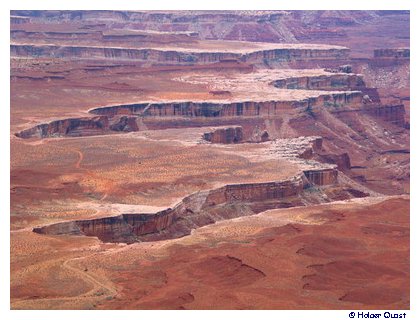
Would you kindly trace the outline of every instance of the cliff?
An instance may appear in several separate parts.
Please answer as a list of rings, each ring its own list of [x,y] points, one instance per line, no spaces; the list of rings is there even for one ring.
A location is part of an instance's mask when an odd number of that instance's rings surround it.
[[[332,93],[327,93],[314,98],[290,101],[258,99],[260,101],[234,101],[230,100],[210,101],[190,101],[150,103],[144,103],[112,106],[95,108],[90,110],[90,113],[98,115],[106,115],[110,117],[117,115],[141,115],[147,117],[224,117],[247,116],[264,116],[281,115],[286,110],[306,107],[309,105],[327,106],[332,105],[359,107],[362,101],[362,93],[358,91]]]
[[[230,219],[246,215],[250,215],[271,209],[306,205],[302,199],[316,203],[325,201],[326,195],[320,190],[306,194],[308,188],[312,185],[318,185],[327,188],[331,184],[331,189],[327,189],[329,196],[333,199],[338,196],[342,199],[347,199],[356,196],[369,196],[365,193],[358,193],[353,189],[346,186],[337,185],[337,169],[319,169],[307,170],[302,174],[285,181],[229,185],[208,191],[198,192],[186,197],[174,207],[152,214],[125,214],[118,216],[87,220],[79,220],[59,223],[33,229],[35,233],[55,235],[77,235],[94,236],[105,242],[122,242],[131,243],[141,241],[152,241],[176,238],[190,234],[192,229],[214,223],[220,220]]]
[[[98,116],[90,118],[88,117],[82,118],[75,118],[53,121],[49,123],[39,125],[16,133],[16,136],[22,138],[29,138],[33,137],[44,138],[48,137],[71,136],[99,135],[104,133],[109,127],[108,117],[104,116]]]
[[[405,59],[409,59],[410,57],[410,49],[408,48],[391,48],[387,49],[375,49],[374,52],[374,58],[394,58],[401,59],[401,58]]]
[[[329,75],[314,76],[300,77],[294,77],[283,79],[276,80],[270,83],[272,85],[278,88],[285,89],[294,89],[317,90],[327,90],[331,91],[346,90],[359,90],[365,86],[363,79],[360,75],[352,74],[333,74]]]
[[[224,144],[239,143],[243,141],[243,132],[242,127],[228,127],[230,128],[226,128],[216,129],[216,130],[212,132],[204,133],[203,138],[203,139],[212,143],[222,143]]]
[[[128,60],[138,60],[156,64],[157,63],[184,65],[195,64],[205,64],[214,63],[227,60],[233,60],[255,64],[263,64],[279,62],[285,62],[305,60],[319,60],[330,59],[334,60],[347,58],[349,51],[347,48],[322,47],[318,48],[315,46],[291,48],[276,48],[267,44],[263,46],[256,47],[253,45],[248,48],[246,43],[242,43],[243,51],[239,51],[238,49],[215,51],[197,48],[158,48],[108,47],[99,46],[32,44],[20,44],[14,43],[10,45],[10,52],[13,57],[25,56],[38,57],[73,58],[107,59]]]
[[[109,118],[106,116],[96,116],[92,117],[72,118],[53,121],[49,123],[41,124],[31,128],[23,130],[15,134],[18,137],[25,139],[34,137],[39,138],[63,137],[68,136],[74,137],[99,135],[108,134],[114,132],[125,132],[138,131],[139,129],[136,121],[136,117],[123,116],[114,118]]]
[[[398,105],[384,105],[386,106],[376,105],[366,106],[362,111],[367,114],[401,127],[405,127],[406,122],[405,119],[405,109],[403,103]]]
[[[312,170],[305,170],[304,173],[309,182],[315,185],[323,186],[337,183],[338,170],[334,169],[314,169]]]
[[[88,112],[97,116],[91,118],[87,117],[58,120],[43,124],[18,132],[16,136],[23,138],[37,137],[41,138],[63,136],[75,136],[109,134],[115,132],[122,132],[139,131],[137,121],[141,121],[149,130],[185,127],[193,127],[231,125],[240,125],[246,127],[246,141],[260,142],[269,140],[268,132],[264,130],[265,123],[260,123],[257,118],[261,118],[281,116],[287,111],[295,109],[308,110],[313,107],[328,108],[331,112],[360,108],[362,97],[361,92],[355,91],[321,95],[317,97],[294,101],[236,101],[226,100],[217,102],[199,101],[145,103],[111,106],[92,109]],[[235,133],[225,132],[219,131],[214,136],[215,141],[226,141],[235,139]],[[252,116],[255,122],[250,130],[248,123]],[[238,130],[236,140],[244,139],[245,129],[241,138]],[[261,124],[261,129],[256,131],[252,129]],[[212,139],[210,132],[207,139]]]

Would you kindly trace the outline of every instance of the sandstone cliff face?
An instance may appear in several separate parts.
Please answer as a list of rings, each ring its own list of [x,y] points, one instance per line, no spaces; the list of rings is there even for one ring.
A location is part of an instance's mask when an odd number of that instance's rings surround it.
[[[16,136],[23,138],[38,137],[40,138],[66,136],[77,136],[96,135],[103,134],[108,128],[109,124],[108,117],[104,116],[96,116],[98,117],[86,118],[75,118],[53,121],[46,124],[41,124],[32,128],[16,133]]]
[[[351,162],[348,153],[336,154],[325,154],[319,153],[321,154],[317,154],[314,158],[318,161],[325,163],[333,164],[337,165],[337,169],[341,171],[346,171],[350,169],[351,169]]]
[[[245,142],[256,143],[269,141],[269,133],[265,130],[261,130],[258,125],[254,123],[252,131],[250,127],[245,124],[245,131],[242,126],[229,127],[225,128],[220,128],[213,131],[209,132],[203,134],[203,139],[212,143],[232,144],[233,143],[243,143]]]
[[[295,89],[318,90],[356,90],[366,86],[361,76],[354,74],[334,74],[332,75],[325,76],[302,77],[295,77],[273,81],[271,84],[278,88],[285,89]]]
[[[304,173],[309,182],[315,185],[323,186],[332,184],[337,183],[338,171],[335,169],[318,169],[314,170],[305,170]]]
[[[132,243],[138,241],[138,236],[161,231],[172,224],[174,215],[172,210],[168,209],[154,214],[124,214],[119,216],[88,220],[79,220],[71,222],[61,223],[55,224],[40,228],[35,228],[33,232],[44,234],[53,234],[58,235],[65,234],[94,236],[105,242],[119,242]]]
[[[94,39],[99,40],[103,37],[101,32],[87,31],[80,31],[80,30],[72,32],[67,32],[41,31],[43,32],[37,31],[32,31],[21,29],[14,29],[16,30],[11,30],[11,39],[16,40],[20,39],[24,40],[31,39],[37,40],[40,39],[69,40],[73,41],[82,40],[92,40]]]
[[[113,131],[124,132],[140,131],[136,121],[138,119],[135,117],[123,116],[118,119],[118,118],[110,125],[109,129]]]
[[[255,64],[262,64],[306,60],[332,59],[330,60],[342,59],[348,57],[349,49],[339,49],[269,49],[271,48],[257,50],[251,53],[223,52],[207,52],[187,50],[158,49],[146,48],[132,48],[89,46],[50,45],[44,44],[37,45],[29,44],[10,44],[11,56],[53,57],[68,58],[84,58],[107,59],[134,60],[146,61],[152,63],[179,64],[205,64],[214,63],[227,60],[235,60]]]
[[[371,103],[350,109],[334,108],[330,108],[333,106],[339,106],[339,103],[335,102],[333,103],[327,102],[326,106],[330,107],[329,111],[334,114],[341,118],[346,117],[346,114],[350,112],[354,112],[363,114],[368,115],[393,124],[397,126],[404,127],[406,126],[405,115],[405,109],[403,104],[391,105],[380,105],[373,103]]]
[[[368,114],[375,117],[379,118],[384,121],[392,123],[398,126],[405,127],[406,122],[405,119],[405,109],[403,104],[398,105],[375,106],[367,106],[363,111]]]
[[[118,216],[88,220],[80,220],[55,224],[33,229],[35,233],[57,235],[78,235],[95,236],[105,242],[120,242],[131,243],[139,241],[152,241],[182,237],[191,233],[191,230],[221,220],[230,219],[242,216],[255,214],[270,209],[305,205],[301,197],[306,197],[306,201],[325,201],[325,195],[318,199],[311,194],[310,198],[305,196],[305,190],[312,185],[326,186],[335,185],[330,193],[331,197],[339,196],[345,198],[354,197],[354,189],[337,188],[337,169],[320,169],[308,170],[288,180],[275,182],[228,185],[214,190],[198,192],[186,197],[174,207],[152,214],[125,214]],[[364,193],[359,196],[368,196]]]
[[[395,49],[393,48],[391,49],[375,49],[374,52],[374,58],[402,58],[409,59],[410,57],[410,49],[408,48],[399,48]]]
[[[252,101],[236,102],[222,102],[218,103],[208,102],[194,102],[190,101],[182,102],[145,103],[111,106],[92,109],[88,112],[97,117],[74,118],[54,121],[46,124],[41,124],[29,129],[16,133],[16,136],[23,138],[37,137],[42,138],[48,137],[67,136],[99,135],[115,132],[127,132],[140,130],[136,121],[140,118],[149,130],[170,128],[210,126],[215,125],[246,125],[247,118],[254,117],[253,128],[260,125],[258,118],[281,116],[287,111],[299,108],[305,111],[313,107],[326,108],[332,112],[337,112],[350,109],[352,110],[359,109],[362,101],[362,93],[358,91],[327,94],[314,98],[310,98],[298,101],[268,101],[256,102]],[[269,139],[268,133],[264,129],[264,124],[259,131],[247,133],[251,137],[247,140],[254,142],[263,142]],[[224,133],[216,133],[222,142]],[[240,139],[239,133],[237,138]]]
[[[243,141],[243,132],[242,127],[230,127],[228,128],[223,128],[214,130],[216,131],[205,133],[204,132],[203,139],[212,143],[222,143],[224,144],[239,143]]]
[[[109,118],[106,116],[94,116],[96,117],[73,118],[54,121],[45,124],[41,124],[31,128],[23,130],[15,134],[16,136],[24,139],[36,137],[37,138],[47,138],[71,136],[71,137],[88,136],[108,134],[115,132],[130,132],[139,130],[136,117],[122,116],[121,117]]]
[[[290,180],[279,182],[273,182],[253,184],[227,185],[224,187],[210,191],[210,192],[206,200],[206,205],[218,205],[222,203],[237,201],[244,202],[257,202],[283,198],[296,195],[303,190],[307,185],[301,175]]]
[[[336,154],[330,153],[326,153],[322,148],[323,142],[323,138],[319,137],[312,141],[311,145],[302,152],[299,152],[298,157],[305,159],[312,159],[319,162],[324,163],[331,164],[336,166],[337,170],[342,171],[346,171],[351,169],[351,165],[350,156],[346,153]],[[322,172],[324,174],[329,174],[327,169],[326,172]],[[317,181],[313,180],[310,182],[314,183]],[[326,181],[330,180],[328,177]],[[322,170],[319,170],[320,174]],[[334,179],[331,181],[335,181]]]
[[[191,102],[193,101],[177,102],[145,103],[113,106],[96,108],[89,111],[92,114],[112,116],[119,115],[142,115],[146,117],[225,117],[248,116],[265,116],[282,115],[283,111],[301,107],[303,108],[309,105],[313,106],[317,105],[326,107],[331,106],[355,106],[360,107],[362,100],[362,93],[357,91],[327,94],[314,98],[310,98],[297,101],[253,101],[221,102],[217,103],[211,102]]]

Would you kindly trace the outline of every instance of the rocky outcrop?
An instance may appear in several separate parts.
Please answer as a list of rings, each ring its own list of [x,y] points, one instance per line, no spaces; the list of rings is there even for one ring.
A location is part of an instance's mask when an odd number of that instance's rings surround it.
[[[360,108],[362,97],[360,91],[352,91],[321,95],[317,97],[294,101],[232,101],[228,100],[218,102],[196,101],[151,103],[147,102],[143,103],[102,107],[92,109],[88,112],[97,116],[90,118],[86,117],[58,120],[45,124],[41,124],[17,133],[16,136],[23,138],[37,137],[42,138],[48,137],[67,136],[97,135],[111,133],[115,131],[122,132],[139,131],[137,120],[142,121],[150,130],[170,128],[211,126],[216,125],[238,125],[252,116],[255,120],[254,128],[257,123],[257,118],[261,118],[277,116],[282,116],[286,110],[300,109],[310,111],[315,106],[328,109],[335,112],[342,110]],[[250,134],[249,141],[254,142],[268,141],[269,137],[268,132],[262,129]],[[226,123],[217,119],[227,120]],[[237,118],[243,118],[239,122]]]
[[[243,202],[258,202],[279,199],[298,195],[308,185],[302,176],[296,176],[289,180],[278,182],[274,182],[251,184],[227,185],[218,189],[210,191],[205,203],[212,206],[236,201]]]
[[[336,165],[338,170],[342,171],[346,171],[350,169],[351,169],[351,162],[348,153],[336,154],[329,154],[317,153],[314,159],[318,161],[323,163],[334,164]]]
[[[93,46],[80,46],[39,44],[15,44],[10,44],[11,56],[16,57],[22,56],[41,57],[70,58],[114,59],[121,60],[136,60],[153,63],[175,64],[179,65],[200,64],[206,64],[218,62],[225,60],[235,60],[255,64],[262,64],[305,60],[332,59],[342,59],[348,56],[349,50],[345,48],[315,48],[270,48],[268,45],[267,48],[251,48],[242,52],[238,52],[238,50],[214,52],[203,49],[175,49],[164,48],[160,49],[154,48],[132,48]]]
[[[374,117],[379,118],[384,121],[389,122],[393,124],[401,127],[405,127],[406,123],[405,118],[405,109],[403,103],[398,105],[387,105],[383,106],[379,105],[374,105],[366,106],[363,110],[363,112]]]
[[[335,67],[332,68],[328,68],[324,69],[325,71],[335,73],[352,73],[352,66],[350,65],[343,65]]]
[[[75,118],[53,121],[49,123],[38,125],[32,128],[21,131],[15,134],[17,137],[24,138],[38,137],[39,138],[69,136],[75,136],[98,135],[102,134],[109,129],[109,121],[107,116],[97,116],[95,117]]]
[[[19,16],[11,15],[10,18],[10,24],[12,25],[16,25],[25,24],[29,22],[30,22],[30,18],[28,17],[23,16]]]
[[[85,31],[81,30],[69,31],[34,31],[18,28],[14,28],[16,29],[10,31],[11,39],[14,40],[22,39],[27,41],[28,39],[37,40],[52,40],[50,39],[59,40],[69,40],[73,41],[82,40],[94,40],[92,39],[101,40],[101,32]]]
[[[108,44],[113,43],[129,43],[134,41],[137,43],[161,43],[184,42],[192,41],[198,39],[198,34],[194,32],[160,32],[149,30],[134,30],[118,29],[104,30],[106,31],[84,29],[68,28],[71,30],[62,30],[40,25],[44,28],[35,28],[36,30],[31,30],[31,24],[26,24],[24,25],[14,25],[11,31],[11,40],[18,40],[20,39],[25,40],[62,40],[68,44],[76,43],[81,41],[90,42],[104,42]],[[26,17],[19,17],[20,20],[24,21]]]
[[[237,126],[239,127],[232,127],[217,129],[214,131],[206,133],[204,133],[203,138],[203,139],[212,143],[220,143],[225,144],[238,143],[243,142],[243,132],[242,127]]]
[[[144,103],[112,106],[95,108],[90,110],[90,113],[98,115],[106,115],[110,117],[117,115],[141,115],[147,117],[224,117],[247,116],[264,116],[281,115],[286,110],[298,108],[304,108],[308,106],[344,106],[355,106],[360,107],[362,100],[362,93],[358,91],[352,91],[321,95],[317,97],[292,101],[282,101],[278,100],[270,101],[222,101],[218,102],[204,101],[191,101],[151,103],[146,102]]]
[[[362,104],[360,107],[351,109],[334,108],[330,108],[329,111],[337,115],[338,117],[342,118],[346,116],[346,114],[355,112],[368,115],[379,119],[383,121],[388,122],[401,127],[406,127],[405,114],[405,109],[403,104],[391,105],[380,105],[373,103],[369,103],[367,104]],[[325,106],[330,107],[337,105],[327,102]]]
[[[329,185],[337,183],[338,171],[335,169],[331,169],[327,168],[329,169],[318,169],[306,170],[305,169],[304,174],[310,183],[321,186]]]
[[[115,131],[122,132],[126,132],[139,131],[139,128],[137,122],[137,117],[122,116],[117,120],[112,123],[109,128],[110,130]]]
[[[272,85],[278,88],[285,89],[294,89],[317,90],[327,90],[331,91],[338,90],[358,90],[365,86],[363,79],[360,75],[352,74],[333,74],[329,75],[313,76],[299,77],[295,77],[283,79],[276,80],[270,83]]]
[[[363,98],[363,103],[367,102],[380,104],[381,102],[378,91],[376,88],[367,87],[362,77],[357,74],[346,74],[339,73],[335,74],[316,76],[294,77],[276,80],[269,84],[280,89],[318,90],[335,91],[360,91]]]
[[[109,118],[106,116],[97,116],[93,117],[72,118],[54,121],[45,124],[41,124],[31,128],[23,130],[15,134],[17,137],[25,139],[30,138],[41,138],[68,137],[90,136],[108,134],[114,132],[130,132],[139,130],[136,120],[136,117],[123,116],[114,118]]]
[[[173,43],[186,42],[200,39],[197,32],[161,32],[150,30],[135,30],[115,29],[102,32],[102,40],[110,42],[121,42],[128,43],[132,41],[139,42],[151,43],[155,42],[160,43]]]
[[[95,236],[105,242],[122,242],[131,243],[141,241],[152,241],[177,238],[190,234],[193,229],[213,223],[220,220],[230,219],[242,216],[255,214],[269,209],[301,206],[310,201],[321,202],[325,201],[325,194],[319,194],[317,198],[312,190],[310,196],[305,195],[306,190],[312,185],[326,186],[330,184],[335,185],[328,193],[332,199],[338,194],[343,198],[355,197],[353,193],[347,191],[346,186],[341,187],[336,185],[337,179],[337,169],[320,169],[318,170],[309,170],[286,181],[229,185],[214,190],[197,192],[185,198],[173,208],[169,208],[154,214],[125,214],[117,216],[88,220],[79,220],[54,224],[33,229],[33,231],[40,234],[61,235],[78,235]]]
[[[324,138],[318,137],[313,139],[311,143],[302,151],[298,152],[298,157],[305,159],[311,159],[322,163],[331,164],[336,166],[337,170],[342,171],[346,171],[351,169],[351,162],[348,153],[335,154],[331,153],[327,153],[322,149],[323,139]]]
[[[167,209],[154,214],[124,214],[119,216],[88,220],[80,220],[69,222],[59,223],[40,228],[36,228],[32,231],[42,234],[50,234],[61,235],[65,234],[72,235],[77,235],[94,236],[105,242],[119,242],[132,243],[138,241],[138,236],[145,235],[151,233],[156,233],[164,229],[173,223],[174,213],[172,209]]]
[[[209,132],[203,134],[203,139],[212,143],[218,143],[227,144],[248,142],[252,143],[256,143],[269,141],[269,135],[266,130],[262,130],[257,126],[250,132],[245,133],[242,126],[237,126],[235,127],[230,127],[220,128],[213,131]]]
[[[408,48],[389,48],[387,49],[375,49],[374,52],[374,58],[386,58],[409,59],[410,57],[410,49]]]

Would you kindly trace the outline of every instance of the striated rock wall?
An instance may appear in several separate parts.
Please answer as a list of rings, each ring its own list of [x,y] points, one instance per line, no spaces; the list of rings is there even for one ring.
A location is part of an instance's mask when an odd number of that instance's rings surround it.
[[[80,220],[54,224],[40,228],[34,228],[34,232],[42,234],[51,234],[60,235],[64,234],[77,235],[94,236],[105,242],[121,242],[132,243],[137,241],[137,236],[158,232],[166,228],[173,223],[174,213],[173,209],[167,209],[154,214],[125,214],[113,217],[108,217],[89,220]]]
[[[270,83],[272,85],[278,88],[285,89],[295,89],[318,90],[327,90],[331,91],[338,90],[358,90],[365,86],[363,79],[360,75],[352,74],[333,74],[329,75],[325,75],[308,77],[295,77],[284,79],[276,80]]]
[[[336,114],[340,117],[345,117],[346,113],[351,112],[360,112],[379,119],[393,124],[397,126],[404,127],[406,126],[405,115],[405,109],[403,104],[393,105],[383,105],[371,104],[367,104],[359,108],[352,109],[342,110],[338,108],[334,110],[330,110],[331,112]]]
[[[310,183],[321,186],[329,185],[337,183],[338,172],[337,169],[315,169],[313,170],[306,170],[305,169],[304,174]]]
[[[285,111],[300,108],[306,111],[315,106],[326,107],[331,111],[339,111],[343,108],[348,109],[360,108],[362,97],[361,92],[356,91],[322,95],[318,97],[295,101],[268,101],[256,102],[252,101],[236,102],[180,102],[144,103],[103,107],[93,109],[88,112],[95,115],[96,117],[75,118],[58,120],[21,131],[15,135],[22,138],[38,137],[43,138],[48,137],[69,136],[97,135],[111,133],[115,131],[122,132],[139,131],[137,121],[140,120],[149,130],[171,128],[208,126],[217,125],[241,125],[246,122],[246,117],[253,117],[256,121],[252,128],[259,125],[258,118],[271,118],[283,115]],[[252,136],[249,140],[255,142],[260,142],[269,140],[268,132],[262,129],[256,132],[246,134]],[[218,140],[223,141],[223,133],[219,132]],[[239,131],[236,138],[240,139]],[[232,143],[235,138],[233,133]]]
[[[387,122],[393,123],[398,126],[404,127],[406,123],[405,118],[405,109],[403,104],[398,105],[375,106],[369,106],[365,107],[363,111],[368,114],[375,117],[379,118]]]
[[[136,30],[114,29],[104,31],[94,30],[87,30],[76,29],[69,27],[69,31],[57,30],[53,31],[45,25],[42,26],[44,30],[31,30],[31,25],[26,24],[24,25],[14,25],[10,34],[12,40],[25,40],[29,39],[36,40],[64,40],[67,45],[83,41],[87,43],[94,41],[96,43],[104,42],[109,44],[112,43],[129,43],[134,41],[137,43],[157,43],[188,42],[198,40],[198,33],[192,32],[160,32],[144,30]],[[18,21],[22,20],[24,17],[19,17]]]
[[[203,139],[212,143],[220,143],[224,144],[239,143],[243,141],[243,132],[242,127],[228,127],[230,128],[226,128],[216,129],[216,130],[212,132],[204,133],[203,138]]]
[[[102,37],[102,33],[98,31],[97,32],[91,31],[79,31],[81,30],[75,31],[62,32],[54,31],[32,31],[20,29],[11,30],[10,36],[12,40],[16,40],[20,39],[25,40],[29,39],[34,40],[38,40],[42,39],[47,40],[47,39],[62,40],[80,41],[81,40],[100,40]]]
[[[123,116],[118,119],[113,122],[109,127],[109,129],[113,131],[126,132],[139,131],[139,128],[137,122],[137,117],[136,117]]]
[[[295,196],[301,192],[306,185],[305,180],[301,175],[288,180],[279,182],[273,182],[249,184],[231,185],[227,185],[221,188],[210,191],[210,192],[206,200],[206,205],[218,205],[222,203],[237,201],[244,202],[257,202],[276,199],[279,199],[291,196]]]
[[[30,18],[29,17],[21,16],[17,16],[11,15],[10,18],[10,24],[12,25],[16,25],[25,24],[30,22]]]
[[[357,196],[369,196],[365,193],[355,194],[357,190],[344,186],[337,185],[337,169],[319,169],[307,170],[303,173],[285,181],[228,185],[214,190],[198,192],[186,197],[174,207],[152,214],[125,214],[117,216],[88,220],[81,220],[59,223],[33,229],[33,231],[40,234],[63,235],[78,235],[95,236],[105,242],[120,242],[131,243],[141,241],[153,241],[177,238],[190,234],[193,229],[213,223],[217,221],[255,214],[269,209],[302,206],[309,201],[316,203],[325,201],[326,194],[334,200],[337,196],[341,199],[347,199]],[[309,195],[304,192],[312,185],[324,186],[333,185],[330,189],[326,189],[327,193],[316,196],[312,190]]]
[[[374,58],[402,58],[409,59],[410,57],[410,49],[408,48],[389,48],[387,49],[375,49],[374,52]]]
[[[320,152],[322,149],[323,142],[323,138],[322,137],[318,137],[314,139],[312,143],[312,148],[314,152]]]
[[[137,122],[137,117],[124,116],[113,118],[109,118],[106,116],[97,116],[93,117],[73,118],[53,121],[49,123],[41,124],[31,128],[23,130],[15,134],[18,137],[25,139],[35,137],[40,138],[44,138],[72,136],[72,137],[100,135],[112,133],[113,131],[120,132],[125,132],[138,131],[139,129]]]
[[[155,63],[180,64],[205,64],[218,62],[228,60],[235,60],[243,62],[258,64],[264,64],[272,62],[282,62],[306,60],[331,59],[341,59],[348,56],[349,50],[344,48],[340,49],[261,49],[248,53],[229,52],[221,51],[222,52],[183,50],[140,48],[132,48],[89,46],[76,46],[44,45],[22,44],[10,44],[11,56],[51,57],[62,58],[84,58],[107,59],[136,60],[148,61]]]
[[[360,106],[362,99],[362,93],[358,91],[344,92],[322,95],[318,97],[305,99],[296,101],[249,101],[227,102],[191,102],[193,101],[177,102],[145,103],[113,106],[96,108],[89,111],[92,114],[112,116],[119,115],[142,115],[148,117],[224,117],[247,116],[266,116],[281,115],[284,111],[300,107],[303,108],[309,105],[328,106],[329,104],[337,106]]]
[[[310,184],[305,175],[301,174],[285,181],[275,182],[229,185],[209,191],[197,192],[185,198],[173,208],[166,209],[155,214],[125,214],[117,216],[88,220],[79,220],[54,224],[34,229],[35,233],[58,235],[78,235],[95,236],[106,242],[121,242],[132,243],[138,241],[145,241],[158,240],[181,237],[191,233],[192,229],[222,220],[253,214],[272,208],[287,207],[304,204],[299,200],[299,196]]]
[[[100,135],[109,129],[109,121],[107,116],[98,116],[90,118],[89,117],[83,118],[75,118],[53,121],[49,123],[38,125],[32,128],[27,129],[17,133],[16,136],[22,138],[28,138],[35,137],[44,138],[48,137],[73,136]]]
[[[351,162],[348,153],[343,153],[341,154],[318,154],[313,158],[318,161],[325,163],[333,164],[337,165],[337,169],[341,171],[345,171],[351,169]]]

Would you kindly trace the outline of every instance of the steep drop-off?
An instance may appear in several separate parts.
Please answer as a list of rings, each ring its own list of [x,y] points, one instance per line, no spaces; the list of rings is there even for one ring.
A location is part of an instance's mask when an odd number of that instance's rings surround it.
[[[59,235],[76,235],[95,236],[105,242],[122,242],[131,243],[139,241],[152,241],[182,237],[191,233],[193,229],[223,220],[254,214],[270,209],[302,206],[309,202],[318,203],[329,201],[325,193],[340,196],[340,199],[350,198],[368,195],[353,189],[348,186],[337,184],[337,169],[306,170],[302,174],[285,181],[247,184],[229,185],[216,189],[198,192],[186,197],[174,207],[152,214],[125,214],[118,216],[88,220],[79,220],[54,224],[38,228],[34,228],[34,232],[42,234]]]

